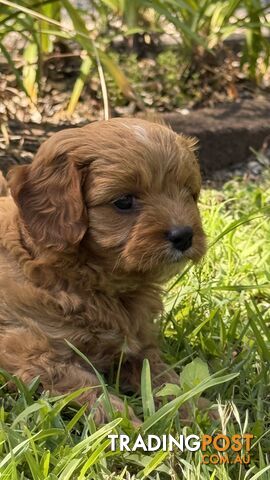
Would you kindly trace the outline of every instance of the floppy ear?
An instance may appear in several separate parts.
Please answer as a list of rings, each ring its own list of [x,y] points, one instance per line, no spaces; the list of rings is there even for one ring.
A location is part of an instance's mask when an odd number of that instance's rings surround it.
[[[59,151],[48,159],[48,153],[53,153],[54,149],[47,153],[46,157],[42,158],[47,149],[42,146],[32,164],[16,167],[10,173],[9,182],[12,195],[19,209],[20,215],[29,233],[36,242],[48,247],[54,247],[61,250],[69,246],[78,244],[85,234],[87,227],[87,217],[81,191],[81,172],[72,160],[69,160],[67,154]]]

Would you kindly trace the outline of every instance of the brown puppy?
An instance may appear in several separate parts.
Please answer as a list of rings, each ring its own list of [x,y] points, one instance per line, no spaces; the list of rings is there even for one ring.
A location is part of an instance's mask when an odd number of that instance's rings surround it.
[[[113,363],[118,364],[121,352],[125,351],[122,372],[122,389],[139,390],[142,359],[149,358],[155,387],[167,381],[178,382],[178,376],[173,372],[169,373],[160,356],[152,323],[162,310],[161,285],[181,270],[188,260],[198,261],[205,252],[205,238],[197,205],[201,181],[193,141],[173,133],[168,127],[137,119],[112,119],[73,129],[65,130],[55,134],[41,146],[32,164],[14,168],[10,176],[11,198],[0,198],[0,366],[27,382],[40,375],[42,386],[57,395],[87,386],[94,387],[81,396],[80,401],[96,408],[95,419],[101,423],[107,418],[102,402],[96,401],[101,393],[98,380],[91,368],[72,351],[65,340],[70,342],[86,355],[97,369],[106,375]],[[122,401],[111,395],[112,404],[118,409],[123,409]]]

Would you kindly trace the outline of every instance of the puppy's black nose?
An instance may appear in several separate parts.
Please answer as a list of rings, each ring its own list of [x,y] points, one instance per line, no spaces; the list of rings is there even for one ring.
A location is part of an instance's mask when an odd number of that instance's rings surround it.
[[[174,245],[172,246],[178,250],[183,251],[184,251],[191,247],[192,244],[193,232],[192,228],[189,226],[183,226],[179,227],[174,227],[170,230],[167,233],[167,237],[169,241]]]

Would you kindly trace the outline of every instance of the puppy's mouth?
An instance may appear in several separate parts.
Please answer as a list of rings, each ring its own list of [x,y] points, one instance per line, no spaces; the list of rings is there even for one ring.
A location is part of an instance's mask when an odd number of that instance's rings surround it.
[[[164,248],[159,251],[153,251],[147,255],[145,254],[141,257],[128,257],[124,263],[124,269],[127,271],[134,271],[147,273],[159,271],[160,272],[169,272],[169,277],[178,273],[186,264],[189,260],[196,264],[202,257],[205,251],[199,251],[193,246],[184,251],[178,250],[171,248]]]
[[[202,257],[205,252],[204,248],[203,251],[199,251],[199,250],[191,246],[190,248],[184,251],[172,249],[168,253],[166,257],[165,262],[170,263],[186,263],[187,261],[191,261],[195,263],[197,263]]]
[[[167,258],[168,263],[178,263],[184,260],[185,259],[184,252],[177,250],[172,250],[168,253]]]
[[[153,237],[152,242],[144,237],[140,238],[136,237],[136,242],[127,245],[121,256],[122,266],[126,271],[149,272],[158,270],[165,271],[169,268],[178,271],[189,261],[196,263],[202,258],[206,250],[205,241],[205,235],[195,232],[191,238],[184,239],[179,237],[178,231],[176,236],[174,231],[170,238],[160,238],[161,242],[157,237]]]
[[[186,260],[186,261],[189,260],[195,263],[196,263],[201,260],[201,259],[206,252],[206,249],[205,242],[202,242],[202,246],[201,244],[200,247],[192,246],[186,250],[183,251],[179,250],[175,250],[171,251],[169,256],[170,256],[172,262],[178,262]]]

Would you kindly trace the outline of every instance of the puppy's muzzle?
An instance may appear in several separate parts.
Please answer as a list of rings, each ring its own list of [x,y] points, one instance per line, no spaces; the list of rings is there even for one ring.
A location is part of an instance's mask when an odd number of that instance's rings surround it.
[[[173,247],[177,250],[183,252],[190,248],[192,245],[193,233],[193,229],[189,226],[177,226],[170,229],[166,234],[167,239],[171,242]]]

